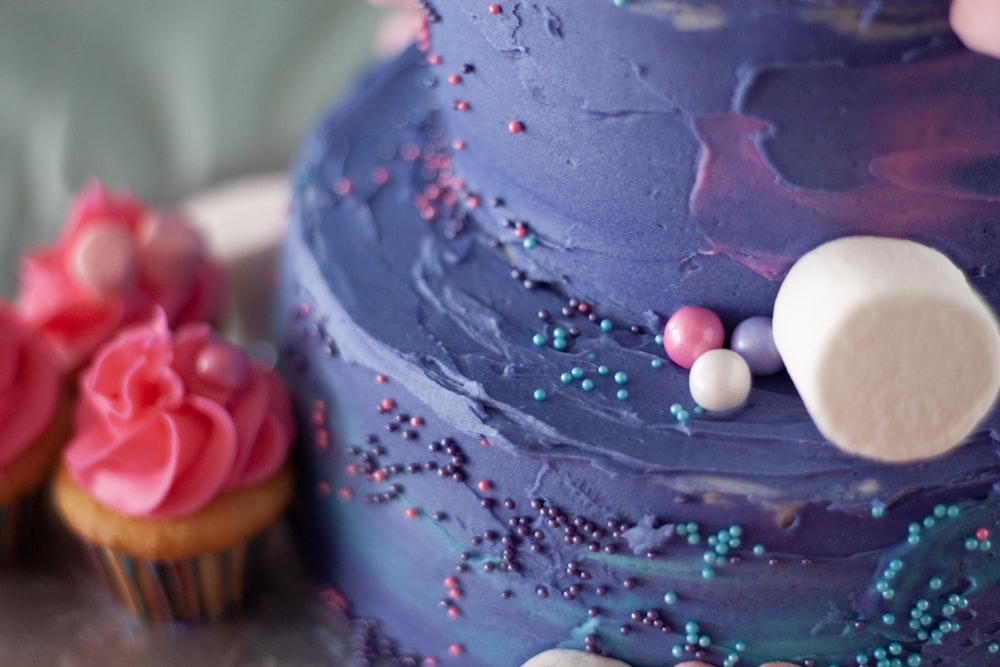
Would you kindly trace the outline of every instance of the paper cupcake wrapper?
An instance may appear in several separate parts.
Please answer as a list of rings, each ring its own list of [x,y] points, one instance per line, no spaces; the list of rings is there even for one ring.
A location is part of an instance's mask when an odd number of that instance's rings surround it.
[[[35,537],[39,529],[41,509],[41,493],[32,493],[16,499],[9,504],[0,506],[0,564],[6,565],[16,562],[25,552],[27,547]]]
[[[263,538],[259,537],[248,542],[220,552],[175,560],[156,560],[136,557],[99,545],[87,544],[97,568],[103,573],[112,592],[127,609],[140,618],[152,622],[179,622],[205,620],[230,614],[243,603]]]

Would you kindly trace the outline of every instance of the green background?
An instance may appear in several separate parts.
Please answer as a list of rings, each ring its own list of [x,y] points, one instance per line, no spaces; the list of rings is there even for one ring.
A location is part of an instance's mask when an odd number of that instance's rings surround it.
[[[10,298],[14,290],[18,255],[31,245],[50,240],[58,233],[70,194],[97,176],[111,187],[129,189],[154,204],[164,205],[221,180],[254,171],[286,168],[303,133],[373,58],[373,34],[381,15],[363,0],[0,0],[0,295]]]

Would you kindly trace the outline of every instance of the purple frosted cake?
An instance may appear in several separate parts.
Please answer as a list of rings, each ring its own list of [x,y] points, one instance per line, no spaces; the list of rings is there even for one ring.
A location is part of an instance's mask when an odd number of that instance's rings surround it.
[[[688,305],[714,312],[735,349],[734,329],[749,317],[771,316],[788,272],[804,254],[843,237],[900,239],[947,258],[990,314],[1000,307],[1000,61],[968,51],[949,29],[947,0],[561,0],[492,3],[476,0],[426,2],[427,25],[419,45],[374,72],[308,137],[295,168],[290,227],[284,248],[278,336],[305,433],[299,449],[302,482],[297,519],[306,549],[341,607],[357,622],[357,665],[387,657],[412,666],[512,667],[587,664],[581,660],[652,667],[695,661],[716,667],[748,667],[778,661],[809,667],[986,666],[1000,664],[1000,561],[993,541],[1000,530],[1000,415],[989,407],[969,433],[932,456],[860,456],[831,443],[801,378],[792,371],[757,375],[736,409],[707,410],[692,398],[694,373],[671,360],[668,320]],[[882,412],[935,416],[931,431],[961,408],[946,402],[966,373],[942,373],[965,346],[944,338],[926,365],[947,391],[928,406]],[[872,350],[896,347],[894,328],[885,331]],[[905,313],[938,309],[929,297]],[[981,366],[996,368],[991,342]]]

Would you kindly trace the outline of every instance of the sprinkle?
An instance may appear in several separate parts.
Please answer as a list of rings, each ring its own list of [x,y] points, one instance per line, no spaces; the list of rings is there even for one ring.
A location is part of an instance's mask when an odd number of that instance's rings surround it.
[[[455,656],[459,656],[463,654],[464,650],[463,646],[460,644],[455,643],[455,644],[450,645],[448,651],[450,655]]]
[[[583,377],[584,373],[583,367],[576,366],[571,369],[571,373],[574,378],[579,379]]]
[[[627,384],[628,380],[628,375],[623,371],[617,371],[614,376],[614,381],[619,385],[623,385]]]
[[[457,111],[462,112],[467,112],[472,108],[468,101],[460,100],[455,103],[454,107]]]
[[[603,333],[608,333],[612,331],[614,327],[613,322],[609,319],[605,318],[600,321],[600,327]]]
[[[664,594],[664,602],[669,605],[676,603],[678,598],[676,592],[671,591]]]
[[[433,66],[441,65],[442,61],[442,56],[439,54],[429,54],[427,58],[428,63]]]
[[[546,336],[542,333],[537,333],[533,336],[532,341],[535,346],[540,347],[544,346],[547,341]]]
[[[553,342],[552,347],[558,351],[564,351],[568,346],[568,341],[564,338],[556,338]]]
[[[594,381],[588,378],[582,381],[581,386],[584,391],[589,391],[593,390],[594,386]]]
[[[540,402],[545,401],[547,397],[547,392],[543,389],[539,388],[534,391],[533,396],[535,401]]]
[[[608,374],[611,370],[605,365],[600,365],[597,370],[599,374],[603,376]]]
[[[563,372],[560,376],[560,381],[564,384],[570,384],[573,380],[573,375],[569,372]]]
[[[480,491],[484,492],[489,491],[492,487],[492,483],[488,480],[483,480],[479,481],[477,486]]]
[[[523,241],[523,247],[527,250],[532,250],[536,248],[538,244],[538,239],[533,236],[527,236]]]
[[[412,520],[419,516],[419,509],[412,507],[410,507],[405,510],[405,517]]]
[[[448,82],[452,85],[459,85],[462,81],[462,77],[458,74],[454,73],[448,76]]]
[[[558,327],[553,331],[553,335],[557,338],[565,338],[568,334],[567,330],[562,327]]]
[[[628,391],[625,389],[619,389],[616,394],[617,399],[623,401],[628,399],[629,395]]]
[[[516,121],[511,121],[508,125],[508,129],[511,134],[519,134],[524,131],[525,128],[523,123],[520,121],[514,120]]]
[[[651,362],[651,366],[653,369],[657,369],[661,368],[663,363],[661,359],[657,358],[654,358]]]
[[[467,145],[466,140],[457,138],[452,140],[452,146],[453,150],[457,151],[461,151],[465,149]]]
[[[488,10],[491,15],[497,15],[501,13],[502,9],[501,5],[497,4],[489,4]]]

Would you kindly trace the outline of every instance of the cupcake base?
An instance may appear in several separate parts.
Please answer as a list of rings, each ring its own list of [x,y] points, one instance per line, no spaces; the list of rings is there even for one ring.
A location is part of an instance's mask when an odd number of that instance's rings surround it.
[[[85,542],[96,568],[103,574],[109,589],[123,606],[140,619],[152,622],[188,622],[223,617],[241,608],[250,586],[264,536],[259,536],[246,543],[215,553],[170,560],[156,560],[134,556],[103,546]]]

